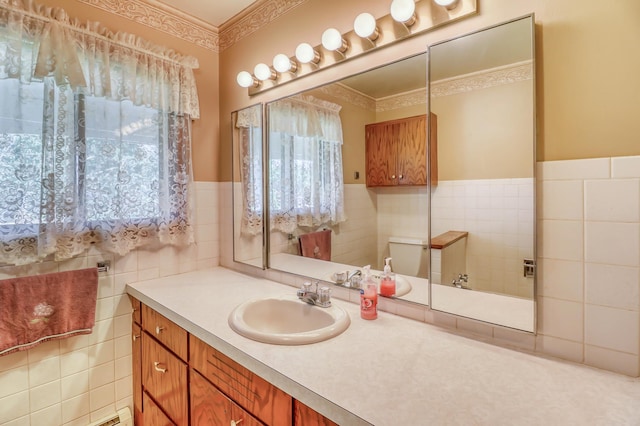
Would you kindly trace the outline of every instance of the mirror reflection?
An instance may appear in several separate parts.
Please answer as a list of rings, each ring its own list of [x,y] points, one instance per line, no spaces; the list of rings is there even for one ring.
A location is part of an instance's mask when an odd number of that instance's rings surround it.
[[[232,158],[233,240],[233,261],[263,268],[265,264],[264,259],[264,231],[263,222],[264,218],[263,146],[262,105],[258,104],[232,113]]]
[[[426,304],[428,297],[428,217],[426,111],[426,58],[423,54],[284,99],[267,104],[269,157],[270,243],[269,267],[350,287],[358,287],[365,266],[370,265],[374,278],[382,275],[386,259],[395,276],[396,288],[384,294]]]
[[[437,133],[439,182],[431,187],[431,233],[434,237],[431,253],[431,308],[534,332],[534,303],[535,255],[534,246],[535,224],[534,207],[535,169],[533,17],[527,17],[429,47],[430,111],[438,116]]]

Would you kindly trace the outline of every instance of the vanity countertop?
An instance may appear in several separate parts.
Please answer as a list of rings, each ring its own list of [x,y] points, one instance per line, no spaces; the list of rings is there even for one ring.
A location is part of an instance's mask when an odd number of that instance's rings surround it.
[[[215,348],[314,409],[342,425],[372,424],[377,425],[556,425],[577,424],[600,425],[640,425],[640,380],[587,367],[510,350],[453,334],[434,326],[381,312],[377,320],[367,321],[360,318],[358,305],[338,300],[333,300],[351,315],[351,325],[344,333],[327,341],[303,346],[282,346],[259,343],[236,334],[228,325],[227,317],[235,306],[249,299],[295,293],[296,288],[219,267],[128,284],[127,292]]]

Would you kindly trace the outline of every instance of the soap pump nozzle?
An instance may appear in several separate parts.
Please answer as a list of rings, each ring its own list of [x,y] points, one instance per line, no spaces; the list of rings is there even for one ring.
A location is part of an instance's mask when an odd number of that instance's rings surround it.
[[[386,259],[385,257],[385,265],[383,269],[383,271],[385,274],[386,275],[390,273],[391,271],[390,261],[393,259],[391,257],[387,257]]]

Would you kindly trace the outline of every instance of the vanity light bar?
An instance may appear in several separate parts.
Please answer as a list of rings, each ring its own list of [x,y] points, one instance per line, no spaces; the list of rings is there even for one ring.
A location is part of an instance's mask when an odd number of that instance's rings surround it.
[[[238,73],[237,82],[242,87],[246,87],[250,96],[264,91],[322,69],[327,68],[347,59],[351,59],[367,52],[476,14],[478,0],[432,0],[415,2],[414,0],[393,0],[390,6],[390,13],[376,20],[370,13],[363,13],[357,16],[354,22],[354,30],[343,34],[333,27],[323,32],[321,44],[314,47],[308,43],[299,44],[293,57],[288,57],[284,54],[278,54],[273,59],[273,68],[261,62],[254,69],[254,75],[245,70]]]

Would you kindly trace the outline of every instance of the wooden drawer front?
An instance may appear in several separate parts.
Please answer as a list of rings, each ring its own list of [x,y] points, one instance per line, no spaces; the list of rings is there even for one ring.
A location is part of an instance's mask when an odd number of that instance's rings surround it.
[[[142,386],[142,334],[141,327],[134,323],[132,326],[132,365],[133,387],[134,412],[135,418],[139,417],[143,407]]]
[[[199,371],[203,376],[216,386],[230,398],[258,419],[269,425],[290,425],[292,421],[292,398],[284,392],[248,370],[195,337],[190,335],[191,358],[190,362],[192,367]]]
[[[141,324],[141,317],[142,319],[141,310],[141,302],[132,296],[128,295],[133,309],[132,314],[133,321],[138,324]]]
[[[139,426],[143,425],[146,426],[175,426],[175,424],[168,418],[145,392],[143,397],[144,401],[144,410],[143,423],[138,423],[136,419],[136,425]]]
[[[335,423],[309,407],[295,399],[294,404],[294,412],[295,410],[294,419],[295,419],[294,424],[297,426],[339,426]]]
[[[192,426],[228,426],[234,424],[234,422],[240,426],[262,426],[262,424],[247,412],[232,401],[194,370],[191,370],[190,390],[191,394],[190,405],[191,403],[191,422]]]
[[[187,361],[187,332],[183,329],[163,316],[147,306],[143,304],[142,311],[143,329],[153,336],[166,346],[183,360]]]
[[[144,388],[178,426],[187,425],[188,421],[188,399],[187,376],[187,365],[182,361],[159,344],[146,333],[142,339],[143,348],[142,359],[142,381]],[[143,410],[146,412],[146,405]]]

